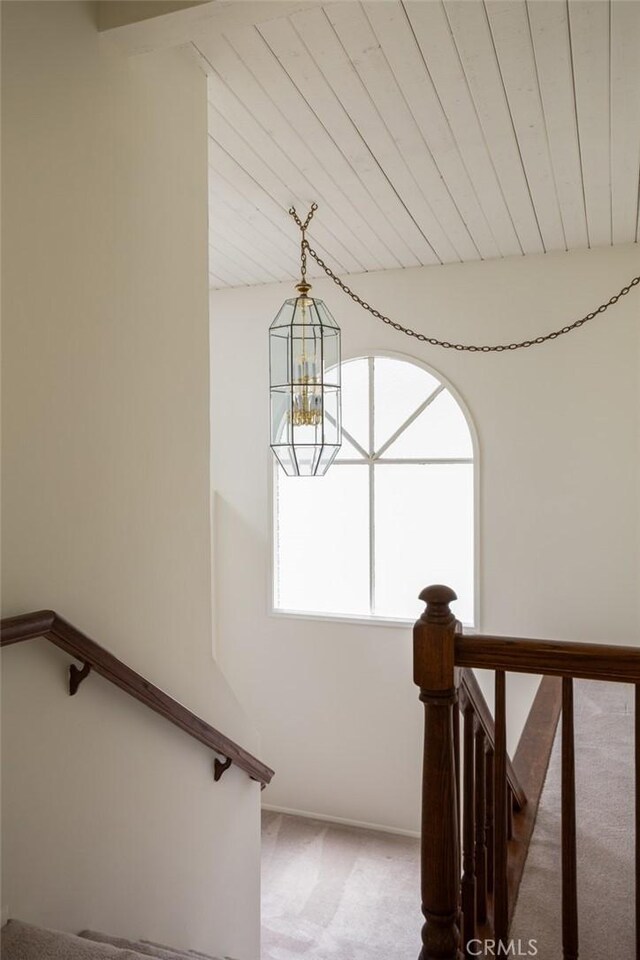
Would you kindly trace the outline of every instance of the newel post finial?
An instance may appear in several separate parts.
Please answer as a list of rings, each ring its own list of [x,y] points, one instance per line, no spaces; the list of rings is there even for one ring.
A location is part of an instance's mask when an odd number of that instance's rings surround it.
[[[421,592],[420,597],[426,604],[425,610],[414,626],[414,682],[420,687],[420,698],[425,708],[421,849],[421,878],[422,910],[425,920],[422,932],[422,948],[419,960],[462,960],[463,953],[460,948],[459,907],[460,866],[457,800],[457,765],[455,753],[454,723],[457,709],[457,693],[454,676],[456,619],[449,605],[458,597],[449,586],[430,585]]]
[[[422,614],[420,619],[426,622],[436,622],[443,623],[455,618],[450,609],[449,604],[457,599],[457,595],[453,589],[445,585],[437,585],[429,585],[420,592],[419,599],[425,602],[426,606],[425,610]]]

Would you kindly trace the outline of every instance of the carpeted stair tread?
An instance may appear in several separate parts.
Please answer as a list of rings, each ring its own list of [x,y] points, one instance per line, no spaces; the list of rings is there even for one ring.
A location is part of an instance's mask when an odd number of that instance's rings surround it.
[[[194,950],[183,951],[172,948],[166,945],[144,939],[142,939],[138,943],[149,947],[156,948],[176,954],[179,958],[188,958],[188,960],[194,960],[194,957],[199,957],[203,960],[220,960],[212,955]]]
[[[131,949],[122,949],[106,943],[100,943],[66,933],[38,927],[16,920],[9,920],[1,930],[0,943],[0,960],[145,960],[150,956]]]
[[[91,930],[82,930],[78,936],[97,943],[108,944],[118,948],[137,951],[141,955],[152,957],[156,960],[185,960],[185,957],[189,957],[193,960],[194,955],[168,947],[142,940],[134,941],[119,937],[112,936]],[[208,957],[207,960],[218,960],[213,957]]]
[[[144,956],[152,957],[156,960],[193,960],[196,956],[205,960],[220,960],[210,955],[193,951],[183,951],[161,944],[145,940],[132,941],[121,937],[116,937],[87,929],[80,932],[79,937],[99,943],[108,944],[121,949],[133,950]]]
[[[195,960],[195,958],[201,958],[201,960],[221,960],[215,956],[193,949],[186,951],[173,950],[178,956],[188,958],[188,960]],[[158,947],[161,949],[171,952],[172,948],[156,942],[144,939],[138,942],[151,947]],[[224,960],[233,960],[233,958],[225,957]]]

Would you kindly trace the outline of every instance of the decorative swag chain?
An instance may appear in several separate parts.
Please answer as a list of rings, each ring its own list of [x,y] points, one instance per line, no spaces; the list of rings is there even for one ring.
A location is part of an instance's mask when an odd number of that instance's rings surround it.
[[[587,315],[560,329],[532,339],[507,344],[479,345],[454,343],[429,336],[406,327],[386,316],[366,302],[341,280],[310,246],[305,238],[303,245],[309,255],[335,284],[356,303],[375,317],[399,332],[431,345],[459,351],[491,353],[497,353],[535,346],[557,338],[575,330],[605,311],[622,297],[627,295],[631,289],[640,283],[640,276],[635,277],[615,295]]]
[[[621,298],[629,293],[631,289],[640,283],[640,276],[635,277],[615,295],[585,316],[560,329],[535,338],[507,344],[479,345],[454,343],[429,336],[406,327],[386,316],[365,301],[340,279],[310,245],[304,234],[317,207],[314,203],[305,222],[300,221],[293,206],[289,212],[296,222],[302,232],[301,251],[303,283],[306,279],[306,263],[308,254],[337,286],[356,303],[373,316],[399,332],[431,345],[453,350],[469,352],[498,353],[531,347],[556,339],[577,329],[604,312]]]

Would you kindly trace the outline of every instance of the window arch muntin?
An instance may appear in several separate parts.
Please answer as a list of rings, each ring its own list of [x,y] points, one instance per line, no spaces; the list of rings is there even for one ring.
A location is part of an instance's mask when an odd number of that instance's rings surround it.
[[[342,369],[360,361],[367,361],[370,388],[368,408],[371,436],[375,417],[373,400],[375,375],[371,372],[376,360],[391,360],[406,364],[424,372],[437,382],[437,386],[427,400],[422,402],[391,436],[376,449],[365,450],[362,444],[355,442],[360,454],[356,457],[345,457],[341,450],[330,472],[345,466],[367,467],[370,472],[372,493],[369,497],[369,574],[370,592],[368,613],[331,612],[293,609],[277,606],[276,587],[278,534],[277,503],[279,474],[276,469],[273,485],[272,551],[273,563],[271,579],[272,612],[276,615],[345,622],[366,622],[379,625],[412,623],[415,616],[392,616],[376,613],[374,600],[375,590],[375,468],[387,465],[417,465],[461,464],[470,466],[472,471],[471,566],[472,616],[464,620],[465,625],[472,627],[478,624],[478,539],[479,515],[478,440],[475,425],[465,402],[454,385],[440,372],[418,358],[395,351],[373,349],[365,354],[343,357]],[[464,420],[470,446],[468,456],[432,457],[407,456],[396,458],[380,455],[388,452],[413,422],[443,393],[450,397]],[[343,421],[343,443],[352,444],[355,438]]]

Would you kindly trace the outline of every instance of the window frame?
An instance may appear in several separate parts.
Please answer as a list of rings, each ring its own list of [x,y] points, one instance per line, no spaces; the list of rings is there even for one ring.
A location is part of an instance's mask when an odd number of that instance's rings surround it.
[[[443,389],[448,390],[464,415],[470,434],[472,446],[472,459],[466,461],[461,458],[452,458],[459,462],[471,462],[473,469],[473,580],[474,589],[473,623],[463,622],[463,626],[471,633],[480,631],[480,578],[479,571],[480,549],[480,516],[479,445],[476,427],[465,401],[458,390],[442,372],[419,358],[397,351],[373,349],[364,353],[356,353],[341,357],[341,365],[357,360],[373,361],[377,358],[388,358],[410,363],[421,368],[437,380]],[[370,614],[334,614],[319,612],[288,610],[275,606],[276,583],[277,513],[277,472],[279,465],[271,458],[272,463],[268,476],[269,527],[268,596],[267,610],[270,617],[317,622],[328,622],[366,626],[378,626],[390,628],[405,628],[414,624],[416,619],[380,617]],[[370,457],[366,459],[335,461],[329,469],[339,468],[340,464],[351,463],[366,466],[369,478],[369,600],[372,607],[375,587],[375,485],[372,480],[375,461]],[[371,391],[373,382],[369,372],[369,428],[373,437],[374,406]],[[410,462],[419,466],[433,462],[433,458],[418,459],[410,457]],[[435,392],[429,401],[435,400]]]

